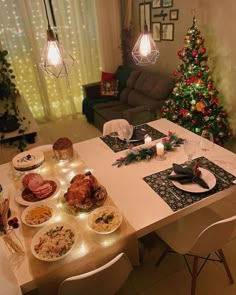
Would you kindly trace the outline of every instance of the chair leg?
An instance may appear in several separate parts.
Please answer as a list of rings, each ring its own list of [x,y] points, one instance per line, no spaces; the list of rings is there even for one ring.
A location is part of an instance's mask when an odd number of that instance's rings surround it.
[[[194,256],[193,268],[192,275],[192,280],[191,291],[191,295],[195,295],[196,288],[196,284],[198,272],[198,256]]]
[[[221,248],[220,250],[219,248],[218,252],[221,259],[223,263],[227,274],[230,282],[232,285],[234,282],[234,281],[229,267],[224,254]]]
[[[158,260],[155,265],[156,265],[157,268],[161,263],[169,251],[169,247],[166,247],[165,249]]]

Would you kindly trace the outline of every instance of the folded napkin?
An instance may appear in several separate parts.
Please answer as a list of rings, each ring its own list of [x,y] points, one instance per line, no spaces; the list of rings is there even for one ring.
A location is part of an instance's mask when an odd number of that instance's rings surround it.
[[[209,189],[209,187],[207,183],[200,177],[201,175],[201,171],[197,168],[199,168],[198,165],[193,167],[183,167],[180,165],[174,163],[173,166],[173,170],[175,173],[174,175],[170,175],[169,174],[168,179],[172,180],[177,181],[182,184],[192,183],[196,183],[202,187],[206,189]]]

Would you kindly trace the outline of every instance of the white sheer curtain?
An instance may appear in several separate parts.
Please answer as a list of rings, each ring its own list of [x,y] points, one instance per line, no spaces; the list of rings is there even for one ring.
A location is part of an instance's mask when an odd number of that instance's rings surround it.
[[[9,60],[12,64],[18,89],[25,99],[36,119],[40,120],[61,118],[61,117],[74,114],[81,111],[82,93],[82,85],[91,82],[96,81],[100,79],[100,55],[97,37],[96,9],[94,0],[53,0],[54,11],[57,24],[57,31],[59,39],[65,49],[74,57],[75,61],[74,65],[67,79],[57,79],[47,76],[39,67],[42,50],[46,42],[46,32],[47,28],[46,17],[44,9],[43,0],[0,0],[0,40],[3,48],[9,51]]]
[[[115,72],[117,66],[121,64],[121,27],[120,4],[120,0],[96,0],[96,7],[98,26],[98,32],[100,49],[102,70],[109,72]]]

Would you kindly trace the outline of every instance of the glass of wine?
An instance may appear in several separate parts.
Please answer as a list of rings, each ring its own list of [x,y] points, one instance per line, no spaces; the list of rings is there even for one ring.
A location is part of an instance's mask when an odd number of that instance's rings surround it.
[[[201,135],[201,139],[199,145],[200,143],[200,148],[204,151],[210,151],[214,146],[214,141],[213,134],[207,130],[203,130]]]
[[[187,164],[190,164],[192,161],[193,155],[195,154],[197,145],[197,142],[192,140],[185,140],[184,143],[184,150],[188,158],[188,160]]]

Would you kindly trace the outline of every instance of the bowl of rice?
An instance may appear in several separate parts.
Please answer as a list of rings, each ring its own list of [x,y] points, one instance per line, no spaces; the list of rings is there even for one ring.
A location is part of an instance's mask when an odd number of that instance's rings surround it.
[[[55,205],[47,202],[43,203],[37,204],[33,204],[26,208],[23,212],[21,218],[24,224],[31,227],[40,227],[46,225],[51,219],[54,216],[56,209]]]
[[[75,228],[69,224],[61,222],[49,225],[45,227],[39,231],[37,233],[33,238],[31,244],[31,252],[37,259],[50,262],[59,260],[63,258],[69,254],[72,250],[77,241],[77,232]]]
[[[88,224],[91,230],[92,230],[97,233],[102,234],[109,234],[113,232],[118,229],[122,222],[123,218],[121,213],[116,207],[110,206],[103,206],[96,209],[90,213],[88,220]]]

